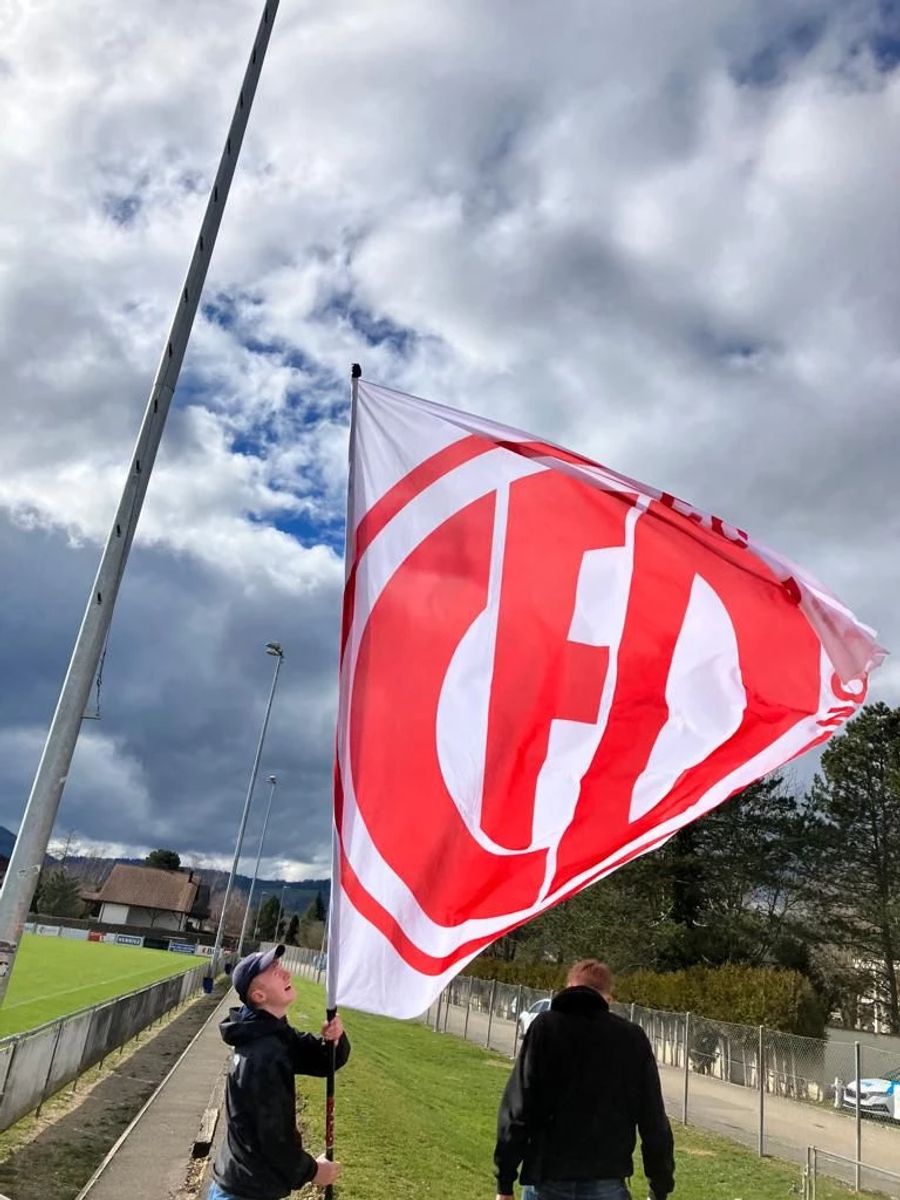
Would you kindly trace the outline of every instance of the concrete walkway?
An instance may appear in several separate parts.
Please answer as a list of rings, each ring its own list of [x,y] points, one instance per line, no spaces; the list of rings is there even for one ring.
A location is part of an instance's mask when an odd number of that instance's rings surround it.
[[[161,1085],[122,1136],[76,1200],[172,1200],[182,1188],[201,1119],[217,1084],[223,1077],[229,1054],[219,1035],[218,1026],[228,1007],[236,1003],[234,991],[228,991]]]

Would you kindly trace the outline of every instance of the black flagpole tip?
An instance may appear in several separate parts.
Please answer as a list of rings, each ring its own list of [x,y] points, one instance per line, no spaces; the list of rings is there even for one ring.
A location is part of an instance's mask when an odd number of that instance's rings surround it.
[[[361,366],[357,363],[353,363],[351,369],[351,378],[356,379],[360,378],[362,373]]]

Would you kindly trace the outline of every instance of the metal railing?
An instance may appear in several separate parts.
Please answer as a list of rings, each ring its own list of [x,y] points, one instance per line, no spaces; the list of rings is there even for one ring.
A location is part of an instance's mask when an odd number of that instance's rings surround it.
[[[900,1048],[881,1048],[860,1039],[866,1036],[835,1030],[829,1039],[808,1038],[769,1029],[709,1019],[696,1014],[660,1011],[633,1004],[613,1003],[612,1010],[643,1028],[658,1060],[668,1111],[677,1119],[746,1144],[762,1155],[768,1153],[805,1165],[812,1136],[821,1141],[826,1128],[830,1151],[818,1151],[817,1171],[856,1185],[883,1191],[900,1159],[900,1087],[898,1083],[896,1121],[877,1109],[884,1101],[877,1092],[865,1096],[853,1086],[856,1080],[871,1081],[900,1066]],[[549,1003],[553,992],[469,976],[457,976],[420,1019],[436,1032],[454,1035],[514,1058],[536,1005]],[[289,947],[283,961],[290,970],[313,981],[322,982],[326,957],[317,950]],[[830,1200],[834,1192],[821,1189],[817,1200]],[[846,1163],[859,1165],[847,1175]]]
[[[157,982],[147,987],[57,1019],[42,1026],[0,1039],[0,1131],[5,1130],[28,1113],[36,1109],[67,1084],[76,1082],[85,1071],[101,1063],[110,1052],[120,1047],[201,989],[207,966],[201,965],[188,971]]]
[[[836,1154],[812,1145],[807,1147],[806,1159],[802,1179],[802,1200],[830,1200],[836,1193],[828,1189],[825,1181],[835,1178],[853,1186],[854,1192],[867,1191],[896,1200],[900,1200],[900,1173]]]
[[[319,951],[303,947],[287,946],[282,961],[284,967],[293,973],[316,982],[321,983],[324,976],[325,964],[325,955]],[[265,942],[260,944],[260,949],[268,949],[276,944],[273,942]]]
[[[667,1107],[673,1117],[734,1139],[758,1151],[803,1163],[806,1145],[827,1125],[831,1149],[855,1161],[869,1160],[873,1172],[900,1162],[900,1125],[877,1109],[895,1101],[891,1097],[856,1093],[855,1080],[873,1080],[900,1066],[900,1049],[884,1049],[858,1041],[840,1041],[840,1030],[830,1039],[815,1039],[683,1013],[654,1010],[634,1004],[612,1004],[613,1011],[639,1025],[647,1035],[659,1063]],[[461,975],[452,981],[422,1019],[437,1031],[454,1034],[514,1058],[536,1005],[548,1003],[553,992]],[[898,1087],[896,1119],[900,1123],[900,1091]]]

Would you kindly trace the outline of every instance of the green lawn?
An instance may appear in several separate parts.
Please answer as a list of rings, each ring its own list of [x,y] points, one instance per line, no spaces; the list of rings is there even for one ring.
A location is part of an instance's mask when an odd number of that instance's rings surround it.
[[[88,942],[26,934],[23,938],[6,998],[0,1013],[0,1037],[41,1025],[55,1018],[141,988],[163,978],[180,973],[201,963],[199,958],[140,947]]]
[[[492,1155],[496,1109],[510,1066],[509,1060],[446,1035],[438,1035],[421,1025],[350,1013],[344,1016],[354,1049],[349,1063],[338,1075],[336,1093],[336,1156],[344,1165],[344,1194],[357,1200],[493,1200]],[[677,1200],[783,1200],[799,1193],[800,1167],[760,1158],[731,1142],[673,1123],[677,1146]],[[298,1080],[302,1122],[311,1153],[321,1153],[324,1124],[324,1087],[321,1080]],[[323,1017],[322,989],[298,979],[298,999],[290,1016],[299,1028],[318,1029]],[[818,1200],[850,1197],[847,1190],[819,1179]],[[640,1174],[631,1182],[635,1200],[646,1200],[647,1188]]]

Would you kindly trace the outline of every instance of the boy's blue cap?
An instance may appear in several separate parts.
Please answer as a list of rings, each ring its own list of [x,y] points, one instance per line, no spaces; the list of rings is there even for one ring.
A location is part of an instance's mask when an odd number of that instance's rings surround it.
[[[231,977],[232,984],[243,1003],[248,1004],[247,996],[253,980],[284,955],[285,947],[282,943],[265,952],[255,952],[241,959],[233,969]]]

